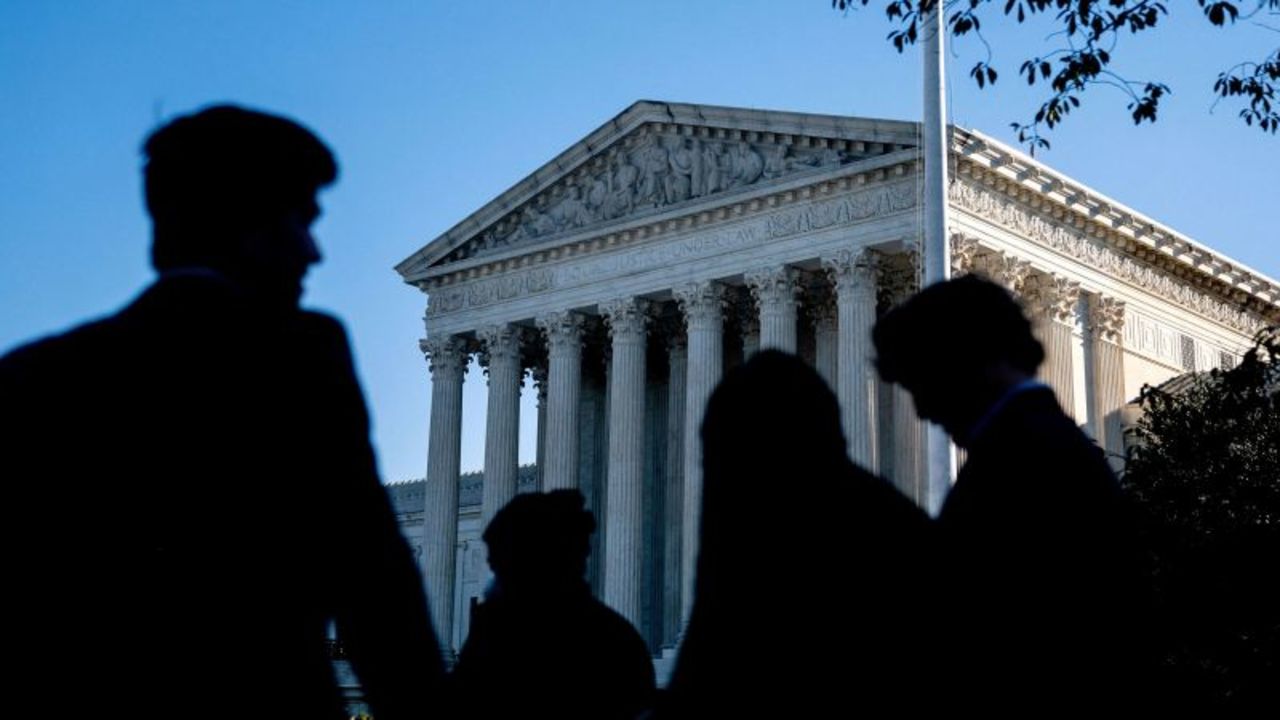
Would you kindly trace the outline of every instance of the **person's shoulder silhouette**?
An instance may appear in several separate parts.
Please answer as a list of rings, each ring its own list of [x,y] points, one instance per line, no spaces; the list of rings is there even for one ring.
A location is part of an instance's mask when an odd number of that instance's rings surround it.
[[[728,372],[709,400],[702,428],[704,484],[694,605],[661,715],[678,717],[779,712],[829,712],[832,707],[865,707],[898,696],[923,654],[914,605],[921,600],[929,525],[923,512],[884,481],[849,461],[836,398],[817,372],[793,355],[766,350]]]
[[[377,477],[363,398],[354,374],[345,333],[336,319],[298,309],[305,272],[321,258],[310,229],[319,212],[315,194],[337,178],[334,156],[315,134],[288,119],[233,106],[217,106],[178,118],[154,132],[145,144],[144,193],[153,228],[151,259],[159,278],[121,312],[11,352],[0,360],[0,432],[12,448],[4,457],[5,566],[14,568],[23,623],[14,640],[24,661],[19,676],[41,714],[60,715],[92,709],[125,687],[137,687],[143,716],[223,716],[243,710],[227,687],[240,683],[257,688],[256,708],[269,714],[339,717],[343,707],[326,658],[327,624],[335,623],[380,718],[419,713],[442,670],[416,570]],[[97,660],[105,647],[116,657],[108,663]]]
[[[946,692],[958,707],[1014,709],[1049,702],[1063,709],[1129,702],[1148,669],[1141,655],[1143,615],[1149,598],[1130,508],[1100,450],[1064,411],[1052,389],[1034,379],[1045,353],[1020,305],[1004,287],[971,275],[932,285],[881,317],[872,333],[882,378],[900,384],[912,394],[920,418],[942,425],[968,455],[938,517],[942,573],[940,591],[950,605],[941,630],[947,652]],[[939,349],[946,349],[946,362],[937,361]]]
[[[470,631],[452,675],[456,710],[481,717],[520,715],[577,718],[633,718],[653,701],[654,671],[648,650],[638,631],[620,615],[593,597],[584,579],[594,521],[582,494],[574,489],[518,495],[495,514],[483,534],[494,579],[493,586],[472,617]]]

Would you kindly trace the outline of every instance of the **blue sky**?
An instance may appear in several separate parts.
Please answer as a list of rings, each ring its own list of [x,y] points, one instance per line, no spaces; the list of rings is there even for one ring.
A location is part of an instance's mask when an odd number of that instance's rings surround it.
[[[826,0],[483,3],[457,2],[54,2],[6,0],[0,10],[0,350],[121,307],[148,282],[148,227],[141,203],[138,146],[147,132],[166,118],[213,102],[232,101],[300,118],[332,144],[343,168],[340,183],[321,198],[327,212],[316,230],[327,260],[310,276],[305,304],[335,313],[347,322],[374,421],[374,436],[386,480],[422,477],[426,461],[429,376],[418,348],[425,297],[399,282],[392,266],[639,98],[904,119],[920,117],[919,53],[900,56],[883,40],[890,28],[877,6],[842,16]],[[1096,87],[1053,140],[1043,161],[1114,198],[1272,277],[1280,275],[1275,173],[1280,164],[1280,139],[1242,126],[1230,105],[1210,113],[1210,87],[1218,70],[1276,47],[1277,33],[1252,25],[1216,31],[1181,3],[1172,22],[1115,52],[1119,70],[1134,78],[1160,78],[1174,87],[1157,125],[1133,128],[1118,92]],[[951,119],[1014,144],[1008,123],[1029,116],[1039,95],[1016,78],[1022,54],[1043,46],[1048,29],[987,23],[1001,82],[979,93],[966,74],[984,50],[974,41],[956,45],[951,60]],[[483,377],[473,368],[464,396],[463,468],[478,469],[483,461]],[[521,461],[532,460],[532,406],[526,393]]]

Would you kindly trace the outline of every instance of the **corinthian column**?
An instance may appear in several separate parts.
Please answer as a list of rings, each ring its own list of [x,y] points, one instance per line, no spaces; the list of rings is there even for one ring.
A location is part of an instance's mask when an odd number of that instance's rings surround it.
[[[664,494],[663,520],[664,524],[663,565],[663,601],[661,643],[662,647],[675,647],[681,625],[681,539],[683,527],[683,458],[685,442],[685,413],[687,366],[687,339],[679,327],[667,337],[669,366],[666,470],[667,483]]]
[[[841,404],[842,422],[848,441],[850,458],[874,472],[878,470],[875,401],[877,379],[872,364],[871,330],[876,318],[876,280],[874,251],[862,248],[854,250],[841,250],[835,255],[822,260],[836,290],[838,336],[837,359],[837,394]]]
[[[537,491],[543,491],[546,465],[547,404],[548,398],[547,384],[548,376],[548,368],[544,361],[540,360],[530,368],[530,374],[535,387],[537,406],[536,451],[536,463],[535,486]]]
[[[901,385],[885,383],[879,387],[888,389],[890,400],[892,453],[881,466],[888,464],[887,474],[898,489],[924,507],[930,502],[924,469],[925,456],[924,441],[926,430],[923,422],[916,415],[912,397]],[[894,257],[897,262],[881,264],[880,297],[884,306],[891,308],[903,302],[919,290],[919,254],[912,250]],[[953,250],[965,247],[964,241],[957,243],[953,236]]]
[[[419,344],[428,359],[432,387],[427,473],[425,488],[423,550],[425,583],[432,617],[446,662],[452,663],[454,588],[457,542],[462,396],[462,385],[467,366],[467,353],[461,340],[452,335],[425,339]]]
[[[822,288],[820,292],[813,292],[809,308],[814,330],[815,346],[814,367],[833,390],[837,387],[838,377],[838,316],[834,292],[829,288]]]
[[[1045,351],[1045,361],[1039,371],[1039,377],[1053,389],[1063,410],[1072,417],[1075,413],[1074,375],[1072,346],[1076,304],[1079,296],[1079,283],[1056,275],[1039,275],[1025,283],[1024,295]]]
[[[608,324],[612,340],[612,361],[609,376],[609,448],[605,505],[605,557],[604,600],[637,628],[641,626],[644,544],[643,521],[643,474],[644,464],[647,301],[635,298],[626,298],[602,304],[600,309]]]
[[[1089,298],[1088,319],[1090,334],[1090,351],[1093,368],[1092,401],[1090,405],[1093,414],[1092,423],[1097,440],[1104,450],[1113,468],[1118,472],[1123,469],[1125,452],[1121,422],[1121,411],[1125,403],[1125,386],[1122,339],[1125,316],[1125,303],[1109,296],[1094,295]]]
[[[741,292],[736,294],[736,300],[729,301],[731,308],[729,313],[736,325],[742,344],[742,362],[748,360],[761,349],[761,331],[760,318],[753,295],[747,288],[741,288]],[[726,298],[730,292],[726,290]]]
[[[477,333],[483,345],[482,362],[488,368],[488,393],[486,435],[484,458],[484,482],[482,496],[482,526],[486,526],[495,513],[514,497],[517,491],[518,467],[519,404],[522,376],[519,330],[512,325],[496,325],[481,329]]]
[[[698,545],[699,522],[703,484],[699,433],[709,395],[721,379],[723,365],[723,331],[725,296],[724,286],[714,282],[695,282],[675,289],[673,293],[685,318],[687,331],[687,367],[684,409],[683,490],[681,545],[681,628],[687,623],[692,607]]]
[[[563,489],[574,489],[578,488],[579,438],[578,421],[582,367],[582,344],[583,318],[580,314],[571,311],[553,313],[538,319],[538,325],[547,338],[548,350],[547,426],[546,443],[546,468],[543,473],[544,490]]]
[[[747,273],[745,278],[759,309],[760,327],[760,349],[776,349],[795,354],[797,346],[797,317],[798,299],[801,289],[797,271],[793,268],[781,266],[760,269]]]

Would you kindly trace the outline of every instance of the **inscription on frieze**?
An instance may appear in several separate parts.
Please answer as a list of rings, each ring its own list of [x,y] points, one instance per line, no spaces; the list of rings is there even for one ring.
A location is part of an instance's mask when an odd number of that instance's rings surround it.
[[[679,264],[759,245],[775,240],[834,227],[854,224],[876,217],[909,210],[916,205],[915,183],[908,181],[873,188],[786,208],[725,227],[698,233],[674,242],[665,242],[609,253],[597,258],[584,258],[553,268],[539,268],[495,278],[472,281],[460,286],[431,290],[427,315],[433,316],[486,305],[544,291],[589,283],[603,277],[611,277]]]

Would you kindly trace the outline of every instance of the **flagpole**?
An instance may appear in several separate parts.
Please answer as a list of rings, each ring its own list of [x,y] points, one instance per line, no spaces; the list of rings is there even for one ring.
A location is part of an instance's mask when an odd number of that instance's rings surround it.
[[[924,216],[923,239],[923,286],[946,280],[950,275],[950,240],[947,232],[948,208],[948,135],[946,122],[945,65],[945,15],[944,0],[937,0],[934,6],[925,16],[923,26],[923,147],[924,179],[923,198]],[[950,439],[942,428],[931,423],[926,429],[926,507],[936,516],[951,485],[954,471],[954,456]]]

